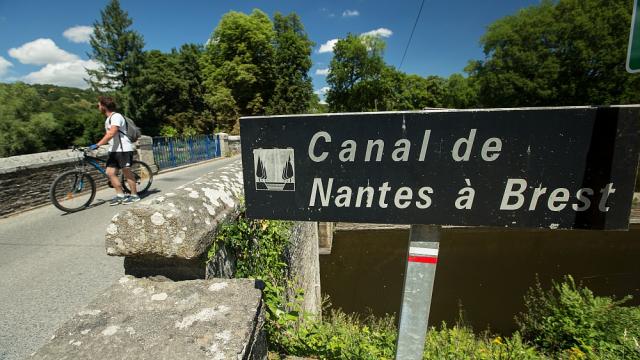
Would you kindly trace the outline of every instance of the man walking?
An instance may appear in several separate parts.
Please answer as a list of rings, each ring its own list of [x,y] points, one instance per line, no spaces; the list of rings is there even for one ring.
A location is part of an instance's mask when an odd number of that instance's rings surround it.
[[[126,135],[127,125],[125,118],[120,113],[116,112],[116,104],[113,98],[104,96],[100,96],[98,106],[101,113],[107,117],[105,121],[105,135],[99,142],[89,147],[93,151],[100,146],[109,143],[109,155],[106,165],[107,169],[106,172],[111,184],[115,189],[117,195],[108,203],[112,206],[120,204],[130,204],[140,200],[136,190],[136,183],[134,175],[130,168],[133,161],[133,144]],[[121,183],[117,175],[118,169],[122,169],[132,195],[125,196]]]

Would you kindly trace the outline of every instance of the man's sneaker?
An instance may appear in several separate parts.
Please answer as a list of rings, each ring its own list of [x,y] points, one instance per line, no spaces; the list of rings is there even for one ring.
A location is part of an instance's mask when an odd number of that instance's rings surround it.
[[[122,203],[126,205],[127,204],[133,204],[131,203],[137,202],[141,200],[139,196],[135,195],[131,195],[127,197]]]
[[[113,206],[121,204],[125,201],[126,198],[122,196],[114,196],[109,203],[110,206]]]

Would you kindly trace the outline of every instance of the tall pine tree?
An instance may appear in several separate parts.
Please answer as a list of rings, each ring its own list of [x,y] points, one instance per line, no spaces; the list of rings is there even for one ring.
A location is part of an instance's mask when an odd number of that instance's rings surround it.
[[[90,77],[88,81],[93,89],[99,91],[117,91],[126,87],[132,78],[136,76],[139,72],[142,50],[144,44],[143,37],[138,33],[130,29],[132,22],[127,13],[120,6],[119,0],[112,0],[101,12],[101,21],[94,22],[94,31],[90,38],[90,43],[93,50],[90,57],[102,64],[101,68],[87,71]]]

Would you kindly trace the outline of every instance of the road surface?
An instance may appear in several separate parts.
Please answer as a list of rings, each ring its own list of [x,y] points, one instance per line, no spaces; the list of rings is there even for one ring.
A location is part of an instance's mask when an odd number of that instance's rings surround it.
[[[124,274],[123,258],[106,256],[104,245],[105,230],[111,218],[128,205],[110,206],[106,203],[114,194],[113,189],[105,189],[97,193],[93,207],[73,214],[65,214],[51,205],[0,220],[0,360],[23,359],[43,345],[61,324]],[[235,156],[230,159],[219,159],[172,172],[156,175],[147,198],[157,196],[236,160]]]

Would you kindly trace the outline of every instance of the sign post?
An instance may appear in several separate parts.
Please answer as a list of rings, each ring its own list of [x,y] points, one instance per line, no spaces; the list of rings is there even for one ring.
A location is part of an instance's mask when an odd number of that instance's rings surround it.
[[[428,326],[428,322],[439,249],[440,235],[440,226],[414,225],[411,228],[404,284],[397,345],[396,360],[422,359],[425,339]]]
[[[398,339],[397,359],[417,359],[421,357],[428,321],[442,225],[524,228],[627,230],[628,226],[640,145],[640,106],[628,106],[461,110],[247,117],[240,120],[246,213],[249,218],[309,221],[412,224]]]

